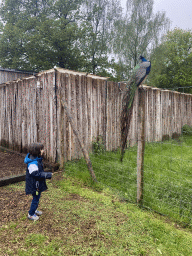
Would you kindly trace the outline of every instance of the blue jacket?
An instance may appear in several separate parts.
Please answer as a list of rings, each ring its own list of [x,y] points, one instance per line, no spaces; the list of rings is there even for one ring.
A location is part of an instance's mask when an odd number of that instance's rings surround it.
[[[37,191],[42,192],[46,190],[47,190],[46,179],[51,179],[52,175],[52,173],[50,172],[44,172],[43,167],[42,158],[35,158],[31,155],[28,153],[23,162],[27,164],[26,175],[26,185],[25,190],[26,194],[33,194]]]

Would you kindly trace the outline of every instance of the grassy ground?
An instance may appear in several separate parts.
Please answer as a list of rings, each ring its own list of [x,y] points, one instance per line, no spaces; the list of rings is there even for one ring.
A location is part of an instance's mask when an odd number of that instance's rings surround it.
[[[147,143],[145,149],[144,174],[144,198],[143,205],[160,213],[167,215],[175,220],[180,221],[188,225],[192,226],[192,149],[192,137],[186,136],[175,140],[171,140],[160,143]],[[132,147],[127,150],[124,157],[123,163],[119,162],[120,156],[119,152],[105,152],[101,154],[95,154],[91,156],[91,159],[96,176],[100,183],[110,187],[129,202],[136,203],[137,179],[137,147]],[[89,183],[89,175],[84,158],[79,161],[70,162],[66,164],[66,172],[70,175],[74,175]]]
[[[94,188],[88,188],[82,181],[69,177],[63,174],[58,177],[55,173],[52,181],[48,182],[49,190],[42,195],[40,206],[39,208],[44,212],[39,221],[33,222],[27,219],[27,207],[24,207],[26,200],[29,207],[31,198],[24,196],[24,182],[6,187],[0,189],[2,194],[10,195],[10,202],[5,204],[1,213],[0,244],[0,255],[19,255],[23,256],[32,255],[111,255],[171,255],[191,255],[192,247],[192,234],[190,230],[183,229],[173,222],[166,218],[148,211],[141,210],[133,204],[121,202],[109,189],[103,188],[99,185]],[[19,202],[14,201],[18,194],[23,195]],[[9,209],[9,215],[6,211],[9,205],[13,205]],[[5,211],[8,215],[8,218],[3,218]],[[12,215],[17,210],[16,216]],[[10,216],[16,217],[11,219]]]
[[[192,137],[184,137],[177,141],[173,140],[162,143],[154,143],[147,145],[145,157],[145,197],[144,204],[149,207],[163,213],[192,226],[192,157],[191,153],[192,145]]]

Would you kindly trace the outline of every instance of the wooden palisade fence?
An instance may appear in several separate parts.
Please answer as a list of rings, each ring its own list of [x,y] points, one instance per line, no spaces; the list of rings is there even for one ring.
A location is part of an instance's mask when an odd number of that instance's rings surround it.
[[[107,150],[116,150],[120,145],[120,125],[121,102],[125,85],[109,81],[105,78],[58,68],[46,71],[33,76],[6,83],[0,85],[0,144],[20,152],[25,151],[25,147],[31,143],[37,141],[42,142],[45,146],[47,159],[53,162],[58,161],[62,166],[65,161],[73,159],[77,159],[83,156],[82,151],[71,126],[62,103],[62,99],[66,102],[81,140],[89,152],[92,150],[92,142],[99,136],[101,136]],[[145,87],[145,137],[147,141],[161,141],[163,137],[168,135],[171,137],[173,133],[181,133],[181,129],[184,124],[192,125],[192,95],[149,87]],[[138,91],[134,103],[133,115],[128,139],[128,143],[132,145],[136,144],[138,139]]]

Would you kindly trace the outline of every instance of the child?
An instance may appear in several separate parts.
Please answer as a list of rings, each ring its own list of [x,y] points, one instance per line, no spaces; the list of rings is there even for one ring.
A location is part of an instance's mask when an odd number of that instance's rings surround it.
[[[26,186],[25,190],[27,195],[32,193],[33,198],[32,200],[30,209],[28,213],[28,218],[32,220],[38,220],[39,218],[38,216],[42,215],[42,212],[37,210],[41,193],[42,192],[46,190],[47,190],[46,179],[51,179],[52,177],[52,173],[50,172],[44,172],[43,167],[42,159],[44,151],[44,147],[43,144],[39,143],[34,143],[29,146],[29,152],[25,158],[24,163],[28,164],[27,165],[26,174]]]

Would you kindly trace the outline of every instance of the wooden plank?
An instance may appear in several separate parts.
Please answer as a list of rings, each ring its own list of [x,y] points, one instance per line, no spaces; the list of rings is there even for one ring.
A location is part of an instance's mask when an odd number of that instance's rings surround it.
[[[12,133],[11,120],[12,122],[11,117],[11,110],[12,112],[11,105],[11,84],[8,88],[7,86],[7,123],[8,135],[8,139],[9,147],[11,147],[12,139]]]
[[[156,122],[155,127],[156,127],[155,132],[155,141],[160,141],[160,135],[161,125],[161,121],[160,117],[161,115],[160,100],[160,91],[158,90],[153,91],[155,92],[155,102],[156,102],[155,106],[156,104],[155,113]]]
[[[93,87],[92,89],[92,78],[88,77],[86,77],[87,89],[87,114],[88,130],[88,141],[87,146],[88,152],[92,151],[92,146],[93,130],[93,121],[92,117],[93,113],[92,100],[93,95],[92,94]]]
[[[180,102],[179,104],[179,93],[175,94],[175,108],[176,122],[176,132],[179,133],[180,127],[179,121],[180,119],[180,113],[179,108],[180,110],[179,106]]]
[[[70,75],[71,81],[71,115],[73,119],[74,123],[74,124],[77,128],[77,116],[76,112],[77,114],[76,99],[76,88],[75,77],[72,73],[72,75]],[[78,158],[77,145],[78,141],[77,143],[75,135],[72,128],[71,133],[71,152],[72,158],[76,159]]]
[[[120,126],[120,116],[122,109],[122,103],[121,105],[122,99],[122,94],[121,87],[120,89],[118,85],[118,90],[117,105],[117,125],[116,123],[117,129],[117,148],[121,147],[120,146],[120,139],[121,141],[120,137],[121,135]]]
[[[98,110],[99,114],[98,123],[98,128],[99,134],[102,138],[103,132],[102,127],[103,129],[102,120],[103,120],[102,113],[102,81],[100,80],[98,80]]]
[[[59,72],[58,71],[56,76],[57,78],[57,125],[58,129],[57,134],[57,160],[60,164],[62,168],[64,165],[65,160],[64,159],[64,120],[63,122],[64,114],[64,108],[62,107],[61,100],[64,96],[62,92],[61,83],[61,73]]]
[[[7,133],[8,129],[7,125],[8,127],[7,121],[8,123],[7,118],[7,110],[8,112],[7,107],[7,87],[4,87],[4,120],[3,135],[3,140],[5,140],[8,144],[8,135]]]
[[[37,105],[36,111],[37,133],[37,141],[38,141],[43,144],[45,144],[44,137],[44,132],[45,134],[44,127],[44,116],[43,107],[42,103],[44,99],[44,91],[43,89],[45,85],[45,81],[44,77],[40,77],[37,82],[39,83],[37,85],[38,87],[36,91],[37,97],[36,95]]]
[[[45,139],[45,147],[47,151],[46,154],[47,158],[50,159],[51,146],[50,143],[50,125],[51,127],[50,120],[50,114],[49,116],[50,110],[50,94],[49,89],[50,91],[49,85],[51,77],[47,74],[45,74],[46,78],[45,91],[46,89],[45,97],[43,103],[43,108],[45,108],[45,125],[46,127],[45,132],[46,130]]]
[[[107,149],[107,109],[108,107],[107,104],[108,106],[107,101],[108,103],[107,99],[108,85],[108,81],[105,81],[103,95],[103,138],[105,149],[106,151]]]
[[[110,131],[111,125],[110,127],[111,119],[111,115],[110,111],[111,105],[111,89],[110,82],[108,82],[107,85],[107,95],[106,104],[107,102],[106,109],[107,122],[106,127],[106,150],[109,151],[110,151],[110,141],[111,135]]]
[[[96,98],[97,98],[96,86],[97,88],[96,81],[94,78],[92,81],[92,132],[93,130],[92,135],[92,139],[95,140],[96,140],[97,136],[97,112],[96,110],[97,106],[97,102]]]
[[[26,85],[26,81],[24,80],[22,81],[21,90],[21,96],[22,100],[21,109],[21,131],[22,135],[21,140],[21,146],[22,148],[25,147],[27,140],[26,142],[27,134],[27,114],[26,101],[27,101],[29,100],[25,98],[29,96],[27,94],[26,96],[26,91],[25,89]]]
[[[95,93],[96,91],[95,100],[95,138],[98,139],[99,137],[99,87],[98,80],[95,80]]]
[[[75,78],[76,97],[76,109],[74,109],[74,113],[76,116],[76,120],[77,130],[80,138],[82,141],[82,110],[81,93],[81,83],[80,76],[78,75],[76,75]],[[81,156],[81,152],[79,144],[76,138],[76,157],[78,160]]]
[[[120,107],[119,104],[119,88],[117,83],[114,83],[115,91],[115,93],[116,97],[115,95],[114,111],[115,115],[114,124],[114,132],[115,138],[114,149],[116,149],[120,146],[119,141],[119,134],[118,136],[119,129],[119,125],[118,127],[119,121],[119,114],[120,116],[119,107]]]
[[[110,116],[109,121],[108,125],[109,123],[109,137],[110,135],[109,144],[109,150],[111,151],[113,148],[113,99],[114,95],[113,86],[113,82],[109,82],[110,94],[110,103],[109,114]]]
[[[17,115],[16,109],[17,101],[17,83],[14,83],[13,86],[13,99],[12,103],[13,101],[12,108],[13,110],[12,115],[13,135],[13,148],[14,150],[18,150],[17,145],[17,135],[18,133],[16,125]]]
[[[148,99],[149,104],[148,111],[149,109],[148,114],[149,124],[148,128],[149,130],[148,129],[149,133],[148,132],[149,136],[149,140],[147,141],[152,142],[153,140],[153,105],[152,88],[148,89],[150,90],[149,97],[149,101]]]
[[[64,142],[63,148],[64,160],[66,161],[68,160],[67,155],[67,136],[66,138],[67,130],[67,123],[68,125],[67,117],[63,109],[62,121],[63,123],[62,127],[63,125],[63,144]],[[66,78],[67,80],[66,74],[62,74],[61,79],[61,86],[62,98],[67,101],[66,92],[67,82]]]
[[[52,154],[51,159],[52,157],[52,162],[56,162],[57,160],[57,142],[57,134],[58,130],[57,123],[57,95],[57,72],[54,68],[54,78],[53,76],[54,81],[54,85],[53,87],[51,83],[50,85],[51,87],[53,92],[52,96],[53,106],[53,117],[54,115],[53,122],[53,132],[52,149]]]
[[[22,149],[22,81],[18,81],[18,87],[17,96],[16,100],[17,100],[16,111],[17,119],[16,117],[16,122],[17,138],[17,142],[19,149],[20,153]]]
[[[115,117],[116,119],[115,114],[115,97],[116,99],[115,90],[115,84],[113,83],[111,83],[111,125],[110,123],[111,127],[111,147],[110,151],[111,150],[115,149]]]
[[[159,113],[159,141],[163,140],[162,139],[162,92],[163,91],[159,90],[159,107],[158,105]]]
[[[96,138],[98,139],[100,134],[99,129],[100,123],[99,125],[100,117],[100,108],[99,101],[99,97],[100,91],[98,78],[95,82],[96,86]]]
[[[70,124],[67,118],[66,123],[66,137],[67,153],[67,159],[70,160],[71,160],[71,129]],[[66,101],[68,105],[69,111],[69,115],[70,113],[70,105],[71,101],[70,94],[70,78],[68,74],[66,74],[66,80],[65,95]]]
[[[102,83],[101,98],[102,106],[101,110],[102,114],[101,112],[102,118],[102,136],[105,149],[106,149],[106,120],[107,122],[106,115],[106,93],[107,81],[103,81]]]
[[[88,100],[87,97],[87,77],[82,77],[81,83],[82,97],[82,117],[83,127],[82,125],[83,129],[83,143],[87,149],[88,143],[88,117],[87,100]]]
[[[146,95],[145,102],[146,102],[145,107],[145,119],[146,133],[145,135],[146,141],[149,141],[149,129],[150,125],[149,120],[149,90],[146,90],[146,94],[144,95]]]
[[[165,112],[165,93],[163,92],[161,96],[162,108],[162,129],[161,127],[162,131],[162,139],[164,134],[165,136],[165,121],[166,123],[165,117],[166,113]]]

